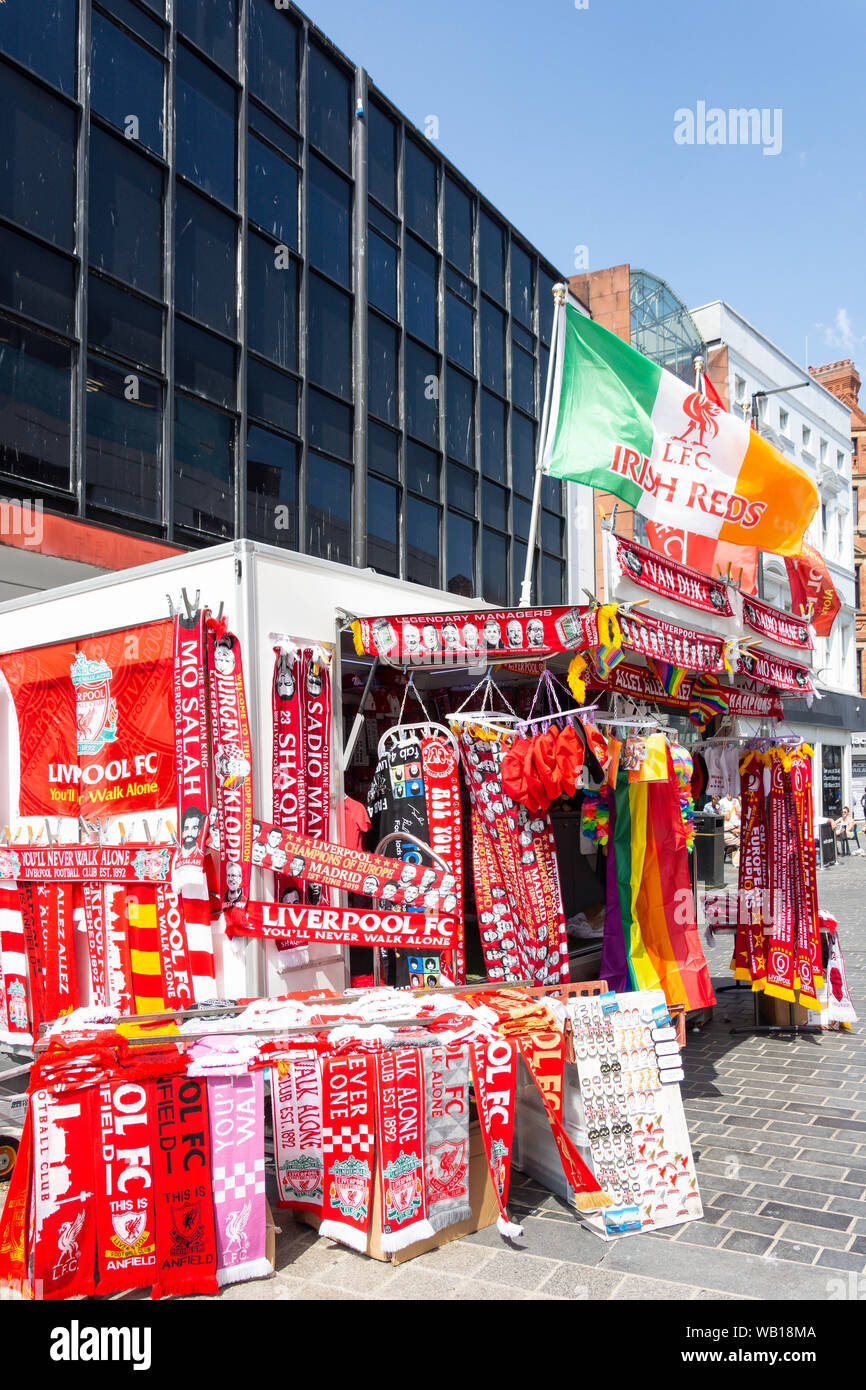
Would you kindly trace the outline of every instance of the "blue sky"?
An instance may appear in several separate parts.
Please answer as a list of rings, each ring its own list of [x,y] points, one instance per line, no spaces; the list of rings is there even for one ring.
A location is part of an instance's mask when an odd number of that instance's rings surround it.
[[[578,0],[540,0],[523,5],[513,0],[302,0],[302,8],[416,125],[438,116],[440,149],[564,273],[572,272],[575,246],[587,246],[591,270],[625,261],[658,274],[691,306],[724,297],[801,364],[807,351],[812,365],[852,355],[866,380],[866,277],[863,273],[866,219],[866,105],[863,94],[866,11],[861,1],[733,0],[690,6],[674,0]],[[760,146],[674,143],[674,112],[708,107],[782,110],[780,153],[765,156]]]

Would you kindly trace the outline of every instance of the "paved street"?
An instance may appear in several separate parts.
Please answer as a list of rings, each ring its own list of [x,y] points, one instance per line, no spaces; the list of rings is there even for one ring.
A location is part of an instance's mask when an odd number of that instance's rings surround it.
[[[664,1299],[777,1298],[789,1300],[866,1297],[866,1026],[862,1021],[853,1031],[791,1038],[729,1035],[731,1027],[748,1027],[754,1016],[750,990],[721,993],[712,1024],[687,1036],[684,1097],[705,1212],[704,1220],[661,1233],[603,1242],[581,1227],[564,1203],[515,1171],[510,1206],[525,1226],[524,1239],[510,1248],[492,1227],[394,1269],[334,1245],[278,1212],[277,1280],[235,1287],[221,1295],[223,1299]],[[847,858],[819,875],[819,903],[839,918],[852,996],[861,1019],[866,1021],[866,859]],[[730,934],[707,950],[715,984],[729,983]]]

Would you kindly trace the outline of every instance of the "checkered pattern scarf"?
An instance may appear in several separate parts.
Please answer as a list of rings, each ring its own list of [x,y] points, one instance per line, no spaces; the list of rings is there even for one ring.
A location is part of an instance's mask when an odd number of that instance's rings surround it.
[[[263,1089],[263,1072],[256,1071],[233,1075],[209,1075],[207,1081],[217,1254],[217,1282],[220,1287],[250,1279],[268,1277],[273,1270],[266,1256],[266,1218]]]
[[[361,1252],[366,1250],[372,1203],[374,1133],[375,1055],[354,1054],[326,1057],[323,1063],[323,1125],[322,1129],[324,1172],[323,1220],[318,1234],[340,1241]]]

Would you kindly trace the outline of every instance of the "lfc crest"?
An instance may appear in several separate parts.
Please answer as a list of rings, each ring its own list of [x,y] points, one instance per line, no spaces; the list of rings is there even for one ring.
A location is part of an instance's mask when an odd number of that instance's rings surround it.
[[[315,1154],[284,1160],[280,1167],[280,1172],[283,1176],[285,1185],[291,1189],[298,1197],[323,1198],[323,1160]]]
[[[467,1191],[466,1181],[467,1165],[466,1153],[467,1143],[464,1139],[460,1141],[446,1141],[430,1148],[428,1158],[428,1196],[430,1202],[437,1202],[446,1198],[456,1198],[465,1195]]]
[[[384,1170],[386,1181],[385,1189],[386,1221],[400,1224],[413,1216],[422,1204],[421,1159],[414,1153],[407,1155],[401,1150],[399,1156],[388,1164]]]
[[[105,743],[115,741],[117,737],[117,705],[111,694],[112,670],[103,659],[98,660],[88,659],[83,651],[79,651],[70,670],[71,679],[76,691],[76,729],[78,754],[92,755],[98,753]]]
[[[200,1202],[188,1202],[179,1207],[171,1206],[170,1248],[172,1256],[185,1256],[202,1251],[205,1233]]]
[[[332,1179],[329,1195],[334,1206],[343,1214],[361,1222],[365,1221],[368,1213],[371,1170],[368,1162],[353,1158],[340,1162],[336,1162],[330,1171]]]
[[[147,1214],[145,1210],[129,1213],[112,1214],[112,1226],[114,1234],[111,1238],[114,1249],[106,1252],[107,1257],[113,1259],[124,1259],[136,1256],[154,1254],[155,1244],[148,1244],[150,1233],[146,1228]]]

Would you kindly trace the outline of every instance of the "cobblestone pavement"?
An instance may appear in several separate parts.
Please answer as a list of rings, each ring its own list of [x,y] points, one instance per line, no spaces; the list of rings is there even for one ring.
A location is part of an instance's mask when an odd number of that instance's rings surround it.
[[[397,1267],[369,1259],[321,1238],[283,1212],[277,1212],[277,1277],[224,1289],[221,1300],[404,1300],[813,1299],[866,1298],[866,916],[866,858],[851,858],[819,874],[819,902],[839,919],[852,996],[862,1022],[851,1032],[790,1037],[731,1035],[730,1029],[753,1023],[753,998],[747,989],[722,992],[712,1022],[688,1035],[683,1093],[705,1213],[703,1220],[660,1233],[604,1242],[583,1228],[566,1204],[515,1170],[508,1206],[524,1226],[524,1237],[509,1247],[492,1227]],[[730,984],[731,937],[727,934],[707,950],[715,984]]]
[[[277,1280],[228,1289],[221,1298],[516,1300],[567,1299],[866,1299],[866,858],[849,857],[819,875],[819,903],[839,919],[852,998],[862,1021],[850,1032],[784,1038],[769,1035],[731,1036],[730,1028],[748,1028],[754,1019],[752,993],[746,989],[721,992],[712,1022],[688,1035],[683,1093],[704,1208],[704,1219],[665,1232],[604,1242],[582,1227],[564,1202],[514,1171],[509,1207],[524,1226],[524,1237],[509,1248],[493,1227],[394,1268],[336,1246],[278,1212]],[[729,984],[730,934],[706,949],[715,985]]]

